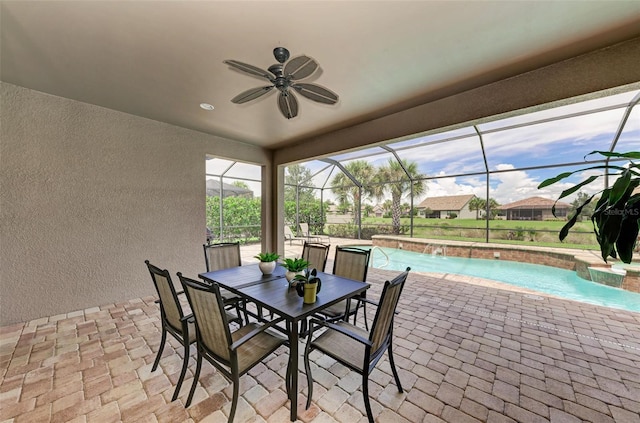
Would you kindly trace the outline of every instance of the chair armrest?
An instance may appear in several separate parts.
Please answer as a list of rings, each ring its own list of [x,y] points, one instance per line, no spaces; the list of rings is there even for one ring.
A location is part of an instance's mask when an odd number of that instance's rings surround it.
[[[266,324],[260,326],[250,332],[246,334],[238,340],[232,343],[230,347],[230,350],[234,351],[242,345],[260,333],[280,322],[284,320],[284,318],[278,318],[280,319],[273,320]]]
[[[377,307],[379,306],[379,302],[368,299],[365,297],[366,298],[360,297],[353,297],[352,300],[360,302],[368,303]],[[394,315],[399,315],[399,313],[396,309],[396,311],[394,311]]]
[[[341,333],[365,345],[370,346],[373,344],[370,340],[350,331],[342,326],[334,323],[323,321],[314,318],[310,319],[311,331],[309,335],[309,339],[311,339],[311,335],[313,331],[313,326],[323,326],[327,328],[332,329]]]
[[[352,297],[351,299],[355,301],[368,303],[373,305],[375,306],[379,306],[379,303],[370,299],[363,297]]]
[[[181,322],[183,322],[194,323],[195,321],[193,315],[194,314],[184,315],[181,319],[180,318]]]

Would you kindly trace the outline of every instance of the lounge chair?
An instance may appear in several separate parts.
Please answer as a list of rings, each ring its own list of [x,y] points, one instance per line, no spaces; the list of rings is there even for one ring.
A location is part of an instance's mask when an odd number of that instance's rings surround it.
[[[288,225],[284,225],[284,233],[285,241],[289,241],[291,246],[293,241],[299,241],[302,245],[306,238],[302,238],[295,236],[291,229]]]
[[[300,227],[302,235],[307,238],[308,241],[313,242],[327,243],[328,245],[330,242],[330,238],[328,235],[312,234],[310,233],[310,229],[308,223],[300,222]]]

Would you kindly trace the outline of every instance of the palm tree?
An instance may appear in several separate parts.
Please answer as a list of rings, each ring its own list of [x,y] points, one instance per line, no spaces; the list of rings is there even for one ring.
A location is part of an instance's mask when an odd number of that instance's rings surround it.
[[[469,205],[469,210],[471,211],[475,210],[476,212],[476,220],[480,219],[479,218],[479,212],[480,210],[484,210],[486,201],[476,196],[475,196],[470,200]]]
[[[384,214],[385,215],[390,215],[392,210],[392,201],[390,200],[385,200],[382,206]]]
[[[354,224],[359,226],[361,218],[361,212],[359,209],[363,197],[370,195],[372,188],[362,185],[362,190],[348,177],[342,172],[336,175],[331,181],[332,191],[342,202],[353,204],[354,216]],[[375,169],[370,163],[364,160],[358,160],[347,163],[344,167],[360,184],[373,179],[375,175]]]
[[[485,204],[486,216],[487,219],[493,219],[497,215],[500,204],[493,198],[489,198],[489,200],[488,204]]]
[[[377,183],[376,187],[375,194],[380,199],[386,193],[391,193],[392,209],[392,226],[394,234],[400,234],[401,201],[403,196],[413,188],[413,195],[418,196],[422,194],[426,191],[426,185],[422,179],[423,175],[418,172],[418,163],[402,160],[402,164],[394,159],[390,158],[387,165],[378,169],[376,176]]]
[[[370,216],[374,209],[372,205],[370,204],[365,204],[363,210],[365,216],[368,217]]]

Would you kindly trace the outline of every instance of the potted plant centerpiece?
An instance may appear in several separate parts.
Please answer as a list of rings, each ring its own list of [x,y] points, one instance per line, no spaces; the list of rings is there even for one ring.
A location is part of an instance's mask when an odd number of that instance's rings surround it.
[[[296,286],[296,290],[299,296],[303,298],[303,303],[308,304],[312,304],[316,302],[317,296],[321,289],[321,280],[317,275],[317,271],[314,267],[313,269],[307,269],[301,274],[296,275],[294,279],[297,283]]]
[[[279,254],[270,252],[264,252],[254,256],[254,257],[260,260],[259,267],[263,274],[269,275],[275,270],[276,262],[280,256]]]
[[[293,259],[289,258],[285,258],[281,264],[288,271],[285,273],[285,277],[290,284],[293,284],[295,276],[303,273],[310,263],[302,258],[295,258]]]

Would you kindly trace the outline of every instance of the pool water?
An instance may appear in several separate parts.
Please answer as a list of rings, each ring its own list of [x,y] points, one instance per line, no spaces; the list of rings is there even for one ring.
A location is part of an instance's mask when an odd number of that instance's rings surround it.
[[[592,304],[640,312],[640,294],[588,281],[577,276],[576,272],[548,266],[500,260],[474,259],[425,254],[389,248],[374,247],[370,262],[371,267],[402,271],[409,267],[414,271],[425,272],[458,274],[485,278],[554,295],[560,297]],[[385,253],[389,259],[388,264]]]

